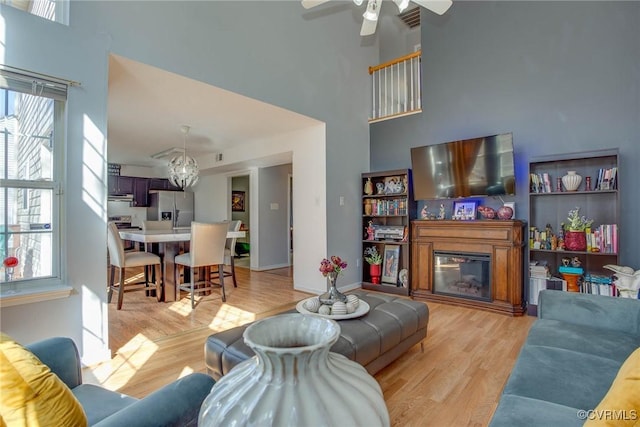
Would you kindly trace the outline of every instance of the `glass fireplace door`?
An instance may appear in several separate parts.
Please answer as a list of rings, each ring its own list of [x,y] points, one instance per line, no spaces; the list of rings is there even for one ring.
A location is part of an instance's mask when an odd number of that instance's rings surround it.
[[[481,254],[434,252],[434,293],[439,294],[453,295],[458,297],[462,297],[487,301],[491,299],[490,260],[490,255]]]

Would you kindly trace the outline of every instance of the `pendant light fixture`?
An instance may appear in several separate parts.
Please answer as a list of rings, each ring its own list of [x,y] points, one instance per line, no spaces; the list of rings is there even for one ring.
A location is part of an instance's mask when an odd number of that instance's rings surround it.
[[[181,126],[181,130],[184,136],[184,147],[183,154],[175,157],[170,161],[168,166],[169,174],[169,180],[171,184],[183,190],[197,183],[199,170],[196,160],[187,155],[186,146],[188,135],[190,131],[190,127],[185,125]]]

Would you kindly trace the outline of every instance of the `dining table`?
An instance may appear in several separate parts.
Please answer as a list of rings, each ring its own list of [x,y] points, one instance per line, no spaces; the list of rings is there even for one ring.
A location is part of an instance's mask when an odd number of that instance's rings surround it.
[[[125,240],[146,244],[151,244],[153,252],[159,254],[163,259],[163,273],[162,294],[158,296],[158,300],[168,302],[176,301],[179,297],[178,285],[175,280],[175,256],[179,254],[181,247],[191,239],[191,227],[178,227],[171,230],[134,230],[128,229],[119,231],[120,237]],[[242,238],[246,236],[246,231],[233,231],[229,230],[227,234],[227,239],[236,238]]]

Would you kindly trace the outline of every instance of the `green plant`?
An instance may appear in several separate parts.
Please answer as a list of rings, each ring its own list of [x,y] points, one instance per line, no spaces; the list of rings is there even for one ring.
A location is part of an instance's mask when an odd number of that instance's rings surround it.
[[[576,208],[569,211],[568,217],[569,223],[567,227],[569,231],[585,231],[585,229],[590,227],[593,222],[593,219],[588,219],[584,216],[580,216],[579,213],[580,208],[576,206]]]
[[[364,258],[367,263],[375,265],[378,265],[382,263],[382,257],[375,246],[370,246],[372,247],[367,247],[364,252]]]

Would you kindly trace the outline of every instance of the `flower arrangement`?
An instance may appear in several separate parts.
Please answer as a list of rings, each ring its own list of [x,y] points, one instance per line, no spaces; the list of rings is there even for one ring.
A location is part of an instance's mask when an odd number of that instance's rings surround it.
[[[325,277],[332,273],[339,274],[347,267],[347,263],[343,261],[340,257],[336,256],[331,256],[330,259],[322,259],[319,270]]]
[[[585,229],[590,227],[593,222],[593,219],[588,219],[584,216],[580,216],[579,213],[580,208],[576,206],[576,208],[569,211],[568,219],[569,223],[568,223],[567,227],[569,231],[585,231]]]
[[[370,246],[365,249],[364,254],[364,258],[367,263],[374,265],[380,265],[382,262],[382,257],[375,246]]]

